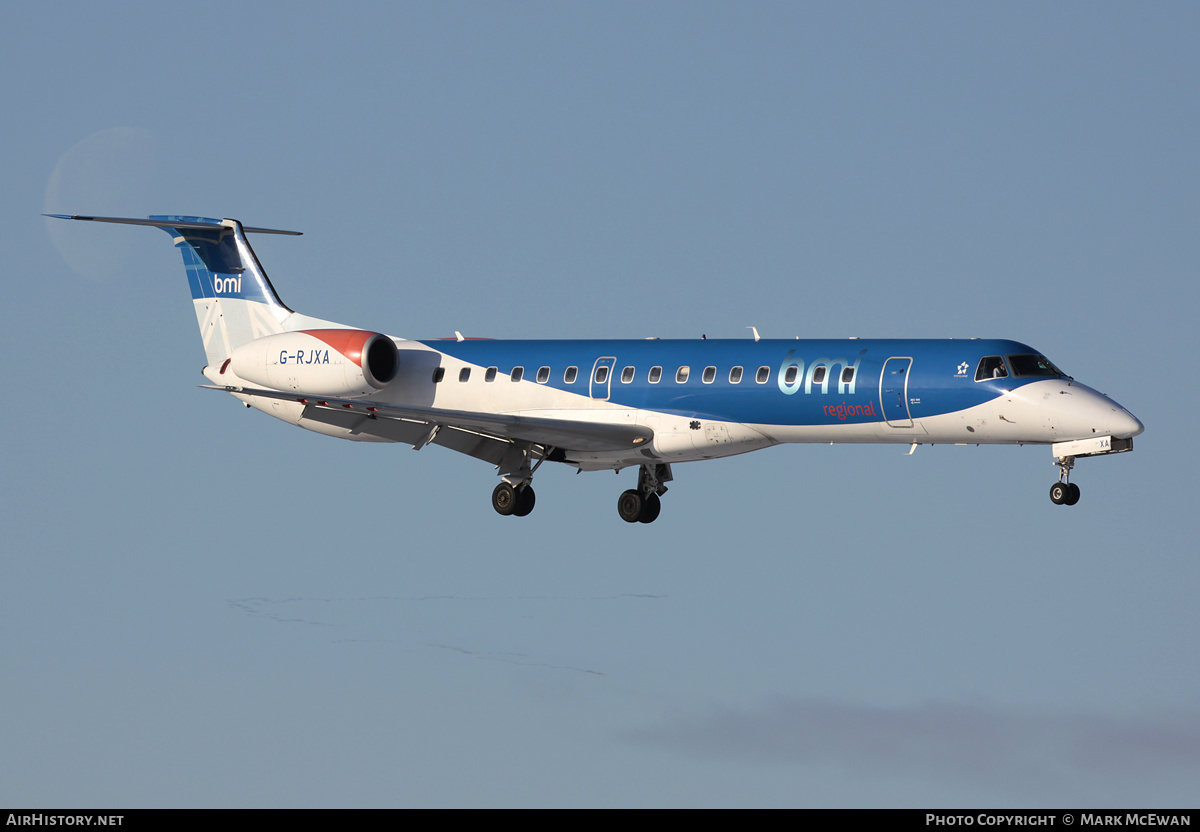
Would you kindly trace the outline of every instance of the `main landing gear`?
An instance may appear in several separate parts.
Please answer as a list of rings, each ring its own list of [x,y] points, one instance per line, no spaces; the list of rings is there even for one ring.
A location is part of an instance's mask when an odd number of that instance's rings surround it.
[[[492,506],[500,515],[525,517],[533,510],[536,498],[533,488],[528,482],[515,486],[505,481],[495,487],[492,496]]]
[[[553,449],[524,443],[514,443],[511,451],[497,467],[505,478],[495,487],[492,496],[492,506],[499,515],[523,517],[531,513],[535,505],[536,497],[531,483],[533,476],[541,465],[549,456]]]
[[[640,465],[637,488],[624,491],[618,499],[618,512],[622,519],[630,523],[650,523],[657,519],[661,510],[661,495],[668,491],[665,483],[673,479],[669,464]],[[533,510],[536,498],[531,483],[534,467],[527,471],[523,470],[509,476],[516,482],[505,480],[497,485],[492,494],[492,506],[497,513],[504,516],[526,516]]]
[[[673,479],[669,464],[641,465],[639,472],[638,487],[624,492],[620,495],[617,506],[620,517],[628,523],[651,523],[658,517],[661,509],[660,496],[668,490],[664,483]]]
[[[1073,506],[1080,500],[1080,490],[1078,485],[1069,482],[1070,471],[1074,466],[1075,456],[1066,456],[1057,458],[1055,463],[1060,469],[1059,481],[1050,488],[1050,499],[1054,504]]]

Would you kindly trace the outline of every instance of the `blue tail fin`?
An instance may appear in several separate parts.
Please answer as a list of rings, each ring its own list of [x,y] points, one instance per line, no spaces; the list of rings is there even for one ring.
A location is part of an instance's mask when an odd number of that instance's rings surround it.
[[[235,220],[219,220],[196,217],[168,216],[151,216],[148,222],[171,234],[183,257],[193,300],[235,298],[288,309],[280,300],[245,237],[245,229]]]

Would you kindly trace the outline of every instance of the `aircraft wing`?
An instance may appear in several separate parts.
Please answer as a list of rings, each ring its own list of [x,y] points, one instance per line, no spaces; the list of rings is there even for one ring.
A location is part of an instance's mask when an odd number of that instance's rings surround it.
[[[200,385],[204,388],[301,403],[313,411],[346,416],[355,414],[363,417],[426,425],[431,435],[435,428],[451,428],[511,442],[524,442],[561,449],[593,452],[630,449],[648,443],[654,434],[653,429],[633,424],[614,424],[591,421],[580,421],[533,416],[398,405],[379,401],[318,396],[248,387]],[[424,441],[414,442],[416,448],[434,439],[430,434]],[[368,428],[362,432],[375,433]]]

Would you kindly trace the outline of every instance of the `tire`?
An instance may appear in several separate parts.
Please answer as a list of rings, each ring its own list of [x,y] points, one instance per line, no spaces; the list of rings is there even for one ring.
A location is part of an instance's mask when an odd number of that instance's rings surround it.
[[[629,523],[634,523],[638,522],[643,510],[643,500],[639,492],[631,489],[626,491],[621,494],[618,500],[618,512],[622,519]]]
[[[1062,505],[1066,503],[1069,493],[1069,488],[1067,484],[1059,482],[1054,484],[1050,490],[1050,499],[1056,505]]]
[[[516,506],[512,513],[513,516],[524,517],[531,513],[534,507],[536,499],[534,491],[529,484],[517,489],[517,495]]]
[[[494,490],[492,496],[492,505],[496,512],[504,516],[512,515],[516,509],[518,504],[518,498],[515,490],[512,485],[506,482],[501,482]]]
[[[1068,493],[1064,501],[1065,505],[1072,506],[1079,502],[1080,496],[1080,488],[1075,484],[1070,482],[1068,489]]]
[[[643,500],[644,503],[638,519],[639,523],[652,523],[659,516],[661,509],[661,500],[657,494],[651,494]]]

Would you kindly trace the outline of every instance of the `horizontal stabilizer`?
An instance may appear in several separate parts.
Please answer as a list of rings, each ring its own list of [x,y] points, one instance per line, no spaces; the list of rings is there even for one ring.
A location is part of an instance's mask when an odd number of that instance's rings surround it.
[[[136,225],[164,228],[187,229],[204,229],[221,228],[223,225],[221,220],[197,217],[163,216],[146,219],[52,214],[45,214],[46,217],[74,220],[102,222],[119,224]],[[302,232],[242,226],[242,231],[249,233],[259,233],[300,236]]]

